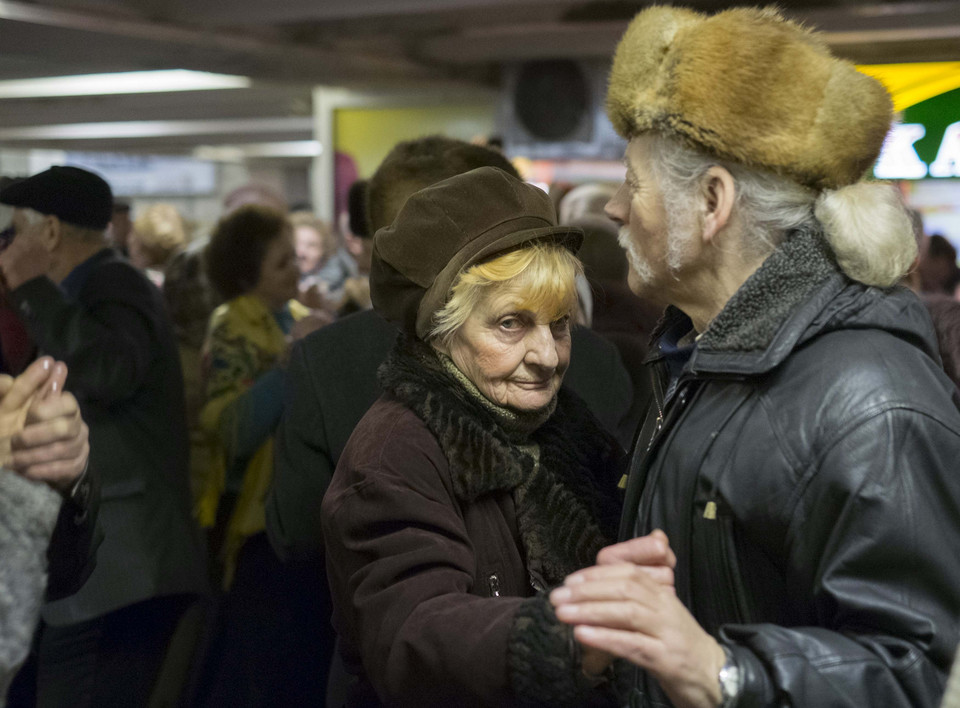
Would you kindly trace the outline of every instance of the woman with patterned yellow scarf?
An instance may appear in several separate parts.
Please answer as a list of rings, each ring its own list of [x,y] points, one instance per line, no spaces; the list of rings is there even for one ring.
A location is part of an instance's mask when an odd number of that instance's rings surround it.
[[[203,356],[206,401],[201,414],[201,424],[219,444],[216,467],[196,509],[201,525],[211,529],[211,553],[223,571],[224,598],[210,658],[208,701],[211,705],[260,705],[256,695],[271,694],[278,684],[289,683],[267,670],[275,658],[263,657],[281,645],[285,654],[290,654],[290,643],[277,636],[284,612],[293,615],[294,599],[311,580],[299,577],[297,569],[282,564],[272,553],[266,540],[263,501],[272,476],[273,432],[283,411],[283,367],[290,344],[319,325],[295,299],[299,276],[291,224],[283,213],[260,205],[247,205],[227,215],[217,224],[205,254],[208,279],[226,300],[211,316]],[[290,622],[302,622],[303,618],[290,616]]]

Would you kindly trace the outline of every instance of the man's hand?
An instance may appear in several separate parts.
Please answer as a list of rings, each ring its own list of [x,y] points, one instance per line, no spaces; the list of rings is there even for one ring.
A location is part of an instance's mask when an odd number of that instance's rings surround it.
[[[672,702],[679,708],[715,708],[721,700],[717,676],[725,661],[725,656],[719,644],[703,630],[676,596],[673,584],[673,570],[676,560],[664,534],[658,531],[648,536],[609,547],[598,554],[598,563],[606,563],[576,573],[567,578],[564,586],[550,594],[559,620],[575,625],[574,636],[582,644],[626,659],[645,669],[658,680]]]
[[[78,403],[71,393],[63,393],[60,397],[36,402],[29,412],[25,428],[12,439],[12,468],[26,477],[45,482],[62,493],[67,493],[85,470],[89,453],[89,429],[80,416]]]
[[[31,364],[16,380],[6,376],[0,377],[0,457],[3,465],[28,478],[44,482],[65,494],[84,471],[89,453],[88,428],[81,418],[78,404],[72,394],[62,392],[68,370],[66,366],[46,356]]]
[[[26,238],[21,236],[13,240],[0,256],[0,268],[8,289],[13,290],[33,278],[47,274],[51,266],[51,259],[50,254],[36,238]]]

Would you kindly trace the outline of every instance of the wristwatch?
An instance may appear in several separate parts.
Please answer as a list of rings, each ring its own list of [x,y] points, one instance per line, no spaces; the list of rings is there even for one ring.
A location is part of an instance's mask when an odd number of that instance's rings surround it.
[[[89,508],[93,484],[91,478],[88,459],[82,472],[67,491],[63,495],[65,500],[72,505],[75,511],[74,516],[74,523],[78,525],[82,524],[86,519]]]
[[[726,647],[721,645],[727,660],[718,672],[718,680],[721,697],[721,701],[720,708],[730,708],[738,696],[742,687],[742,679],[739,667],[736,662],[732,654]]]

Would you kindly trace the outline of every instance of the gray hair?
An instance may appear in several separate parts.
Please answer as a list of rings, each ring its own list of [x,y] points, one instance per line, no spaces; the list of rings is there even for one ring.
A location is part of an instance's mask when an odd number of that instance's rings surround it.
[[[47,216],[30,208],[20,208],[22,215],[29,225],[33,226],[42,221]]]
[[[88,242],[95,242],[104,240],[105,230],[79,226],[65,222],[60,220],[62,234],[67,237],[76,240]],[[28,224],[32,226],[40,222],[48,216],[33,209],[29,208],[20,208]]]
[[[652,141],[652,169],[661,187],[668,219],[677,220],[696,218],[689,208],[701,186],[701,178],[711,166],[721,166],[731,173],[737,185],[735,208],[743,227],[743,247],[746,258],[763,258],[773,252],[790,232],[805,228],[822,230],[835,255],[839,267],[852,279],[870,285],[885,287],[895,284],[907,273],[917,254],[909,216],[897,191],[888,184],[860,182],[834,190],[816,191],[771,171],[716,158],[686,146],[671,137],[655,134]]]

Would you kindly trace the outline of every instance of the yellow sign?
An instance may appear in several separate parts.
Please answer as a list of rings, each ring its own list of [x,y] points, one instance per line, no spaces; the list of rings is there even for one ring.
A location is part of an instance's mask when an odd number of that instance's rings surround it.
[[[960,88],[960,62],[929,62],[923,63],[889,64],[879,65],[859,65],[858,70],[879,80],[892,94],[895,111],[901,111],[923,101],[955,89]]]

